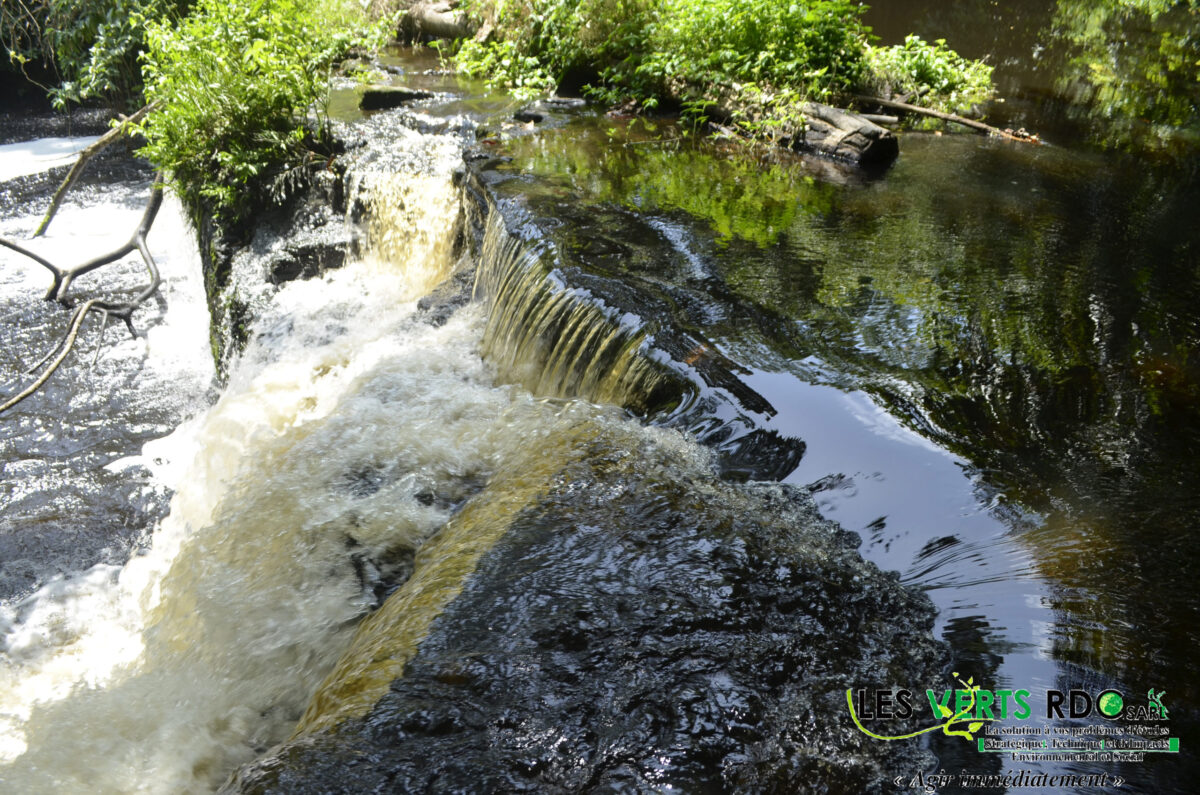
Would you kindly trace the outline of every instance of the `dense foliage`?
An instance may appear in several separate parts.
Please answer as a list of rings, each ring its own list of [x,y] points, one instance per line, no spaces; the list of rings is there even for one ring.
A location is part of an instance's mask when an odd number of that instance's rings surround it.
[[[287,168],[300,165],[322,132],[324,120],[322,102],[328,87],[328,64],[370,35],[357,14],[335,5],[297,0],[199,0],[192,14],[176,26],[166,19],[147,24],[148,50],[144,58],[146,100],[160,103],[160,109],[142,125],[147,142],[143,152],[152,162],[170,172],[183,196],[204,199],[237,212],[250,195],[245,186],[262,187],[287,176]]]
[[[120,105],[134,103],[141,86],[141,73],[138,58],[145,45],[145,22],[156,19],[176,19],[186,13],[192,0],[93,0],[89,2],[74,0],[31,0],[20,2],[0,1],[0,42],[9,61],[24,70],[28,65],[45,68],[58,81],[43,87],[57,107],[86,100],[101,100]]]
[[[866,86],[872,94],[888,97],[899,95],[937,109],[955,112],[965,112],[988,98],[992,90],[992,67],[981,62],[965,59],[946,46],[945,40],[939,39],[931,45],[915,35],[908,35],[903,45],[868,48]]]
[[[588,90],[606,100],[633,99],[650,108],[665,99],[700,100],[731,86],[748,96],[792,96],[829,101],[865,89],[927,96],[923,103],[963,111],[991,93],[990,67],[960,57],[941,42],[930,45],[913,36],[901,47],[877,49],[869,45],[870,31],[861,21],[863,6],[849,0],[805,0],[787,3],[776,0],[470,0],[468,11],[494,28],[490,40],[466,42],[456,57],[459,67],[468,73],[488,75],[496,82],[527,94],[548,90],[575,73],[590,71]]]

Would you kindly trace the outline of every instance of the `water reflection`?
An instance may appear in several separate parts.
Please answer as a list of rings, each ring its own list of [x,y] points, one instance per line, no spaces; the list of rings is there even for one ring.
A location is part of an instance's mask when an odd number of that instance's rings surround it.
[[[812,482],[826,513],[865,536],[864,554],[930,589],[942,612],[938,628],[980,677],[1036,691],[1093,681],[1134,693],[1170,682],[1176,730],[1193,743],[1198,693],[1189,680],[1200,601],[1195,597],[1200,554],[1190,542],[1200,515],[1193,488],[1200,479],[1200,370],[1193,352],[1200,333],[1200,234],[1191,222],[1200,194],[1194,172],[1052,147],[1015,146],[973,137],[905,136],[903,156],[884,179],[837,184],[778,163],[733,158],[706,143],[644,144],[653,133],[605,120],[586,121],[509,144],[515,168],[540,174],[539,189],[592,206],[637,212],[687,255],[685,265],[659,277],[702,281],[719,308],[704,314],[703,333],[754,373],[745,381],[780,412],[767,424],[806,441],[806,455],[789,481]],[[1160,787],[1178,788],[1192,756],[1152,762]]]
[[[1185,159],[1200,139],[1200,83],[1197,79],[1197,64],[1200,60],[1200,2],[1190,0],[1012,0],[1003,4],[985,0],[943,3],[932,0],[889,0],[872,4],[865,18],[885,44],[901,43],[906,33],[916,31],[929,40],[943,36],[964,56],[985,59],[996,67],[994,75],[1003,104],[992,104],[987,113],[996,122],[1037,129],[1046,139],[1073,145],[1086,141],[1108,149],[1161,150]]]

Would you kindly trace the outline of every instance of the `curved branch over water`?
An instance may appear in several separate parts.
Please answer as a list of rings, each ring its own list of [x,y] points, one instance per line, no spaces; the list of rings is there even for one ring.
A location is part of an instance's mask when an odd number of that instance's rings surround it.
[[[73,185],[89,161],[102,150],[119,138],[127,134],[132,127],[142,121],[148,113],[157,108],[158,101],[145,106],[128,118],[122,118],[119,124],[115,126],[86,148],[79,152],[79,156],[58,188],[53,195],[50,206],[33,235],[35,237],[42,236],[56,213],[66,193]]]
[[[132,313],[157,291],[161,283],[160,273],[146,242],[146,236],[162,204],[163,194],[161,175],[157,175],[141,220],[128,241],[116,250],[94,258],[74,268],[65,269],[11,241],[0,238],[0,244],[26,256],[50,270],[54,280],[46,298],[67,306],[66,293],[75,278],[119,259],[136,248],[145,262],[150,280],[132,299],[123,302],[89,299],[74,309],[67,331],[57,345],[31,369],[35,371],[42,368],[36,379],[17,394],[0,405],[0,413],[8,410],[33,394],[44,385],[71,352],[87,315],[92,312],[101,313],[106,324],[108,317],[116,317],[123,320],[132,335],[137,336],[132,321]]]
[[[859,102],[930,117],[968,127],[982,133],[1010,140],[1034,143],[1040,143],[1038,136],[1021,131],[1003,130],[979,121],[963,117],[956,114],[946,113],[900,101],[871,96],[860,95],[854,98]]]
[[[15,251],[33,260],[49,270],[54,280],[46,296],[46,300],[55,300],[65,305],[66,301],[66,293],[74,279],[119,259],[139,247],[139,239],[143,240],[154,220],[162,204],[163,194],[161,175],[156,175],[153,188],[145,208],[142,219],[128,241],[118,248],[72,268],[60,268],[39,255],[16,243],[4,238],[0,238],[0,245]]]

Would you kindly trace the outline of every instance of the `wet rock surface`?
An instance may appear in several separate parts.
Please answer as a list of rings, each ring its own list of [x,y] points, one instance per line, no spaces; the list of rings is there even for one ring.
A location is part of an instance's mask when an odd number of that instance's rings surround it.
[[[431,92],[399,86],[381,85],[373,85],[365,87],[358,106],[363,110],[378,110],[396,108],[415,101],[431,98],[435,95]]]
[[[746,367],[721,354],[709,335],[727,326],[768,328],[772,334],[785,325],[769,312],[737,299],[723,282],[706,271],[705,263],[672,219],[648,217],[614,205],[584,201],[553,181],[529,177],[504,160],[466,153],[467,196],[481,206],[480,214],[498,213],[513,239],[520,241],[548,265],[547,281],[557,290],[576,294],[580,302],[603,308],[615,325],[623,324],[648,335],[645,354],[667,373],[666,393],[632,408],[656,421],[688,430],[721,454],[721,466],[728,476],[743,479],[783,479],[795,468],[804,454],[804,441],[762,429],[762,423],[776,414],[776,408],[745,382]],[[560,356],[558,349],[576,337],[570,326],[541,325],[540,334],[544,361]],[[575,364],[580,369],[593,368],[605,364],[580,357]]]
[[[298,193],[278,206],[266,206],[255,218],[253,224],[233,223],[208,207],[191,208],[196,222],[211,320],[213,356],[219,368],[227,367],[230,357],[241,351],[249,339],[250,328],[269,295],[281,284],[298,279],[308,279],[344,265],[356,241],[354,230],[344,223],[345,201],[342,169],[332,158],[329,169],[313,173]]]
[[[138,339],[122,327],[85,325],[76,351],[35,396],[5,413],[0,421],[0,603],[15,604],[46,584],[102,564],[120,565],[146,544],[149,531],[168,511],[170,492],[144,466],[119,463],[142,450],[143,445],[170,432],[205,399],[209,373],[190,371],[187,343],[180,344],[174,358],[149,348],[147,336],[168,334],[169,312],[194,297],[180,283],[180,270],[187,267],[168,213],[163,212],[150,232],[149,245],[163,270],[165,285],[133,317]],[[133,157],[122,142],[104,149],[84,168],[49,231],[49,240],[28,241],[69,166],[0,182],[0,236],[16,240],[63,266],[74,266],[113,247],[115,239],[98,238],[90,217],[111,218],[116,207],[126,209],[128,226],[114,231],[127,236],[140,216],[153,174],[148,164]],[[34,263],[6,250],[0,282],[0,322],[3,326],[4,354],[0,359],[0,386],[6,398],[32,379],[24,372],[57,344],[68,325],[70,310],[43,298],[51,276]],[[134,294],[145,282],[145,270],[134,254],[76,282],[70,294],[74,300]],[[82,119],[14,113],[5,123],[5,132],[32,139],[105,130],[107,115],[91,114],[91,128],[81,129]],[[68,242],[76,235],[90,242],[74,249]]]
[[[934,612],[927,598],[860,560],[856,537],[819,518],[808,494],[776,485],[742,487],[640,476],[629,452],[613,450],[573,463],[555,477],[550,491],[515,518],[502,540],[485,556],[463,592],[438,618],[403,674],[366,716],[288,743],[236,774],[224,793],[411,792],[743,792],[886,792],[891,771],[925,762],[914,743],[878,743],[857,732],[846,710],[844,691],[855,686],[918,685],[933,676],[944,651],[929,635]]]
[[[41,138],[99,135],[107,132],[114,117],[111,111],[99,108],[87,109],[77,109],[71,113],[47,112],[31,112],[14,109],[4,108],[5,114],[4,124],[0,128],[0,145]]]
[[[369,712],[302,735],[234,774],[224,791],[247,793],[411,791],[513,792],[658,791],[671,786],[690,792],[884,792],[894,771],[928,763],[916,745],[873,741],[854,728],[844,702],[847,687],[925,687],[940,667],[945,651],[930,635],[934,612],[928,599],[860,559],[854,536],[819,518],[807,493],[761,483],[739,486],[690,471],[646,476],[638,453],[617,446],[602,447],[556,472],[537,499],[517,516],[418,646],[415,655]],[[546,268],[546,284],[648,339],[647,355],[669,374],[679,393],[674,408],[652,416],[655,422],[686,428],[717,451],[718,467],[729,480],[784,477],[804,453],[804,441],[764,431],[757,422],[775,409],[743,381],[744,368],[709,344],[708,332],[733,323],[772,324],[772,318],[732,299],[675,230],[670,217],[646,217],[617,208],[580,204],[551,181],[530,179],[499,158],[467,154],[461,175],[467,248],[479,254],[490,224],[501,218],[508,241]],[[418,305],[427,321],[437,325],[469,299],[474,275],[468,264]],[[345,193],[322,200],[353,223],[368,211]],[[550,359],[567,326],[542,326],[542,352]]]

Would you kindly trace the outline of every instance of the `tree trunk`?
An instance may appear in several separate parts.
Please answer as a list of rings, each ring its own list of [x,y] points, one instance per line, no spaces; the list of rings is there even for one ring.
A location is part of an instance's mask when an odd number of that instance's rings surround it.
[[[898,140],[892,133],[879,125],[859,115],[818,103],[809,102],[802,105],[806,128],[792,138],[791,147],[800,151],[811,151],[866,166],[887,164],[895,160],[899,152]]]
[[[724,89],[714,103],[706,107],[707,116],[723,124],[745,129],[745,121],[759,127],[778,143],[799,152],[813,153],[862,166],[877,166],[889,164],[898,156],[899,149],[897,137],[888,130],[857,114],[815,102],[802,103],[798,117],[783,117],[774,115],[769,98],[752,101],[743,100],[731,89]],[[695,89],[680,86],[677,92],[681,96],[695,95]]]
[[[411,39],[430,38],[462,39],[472,37],[475,33],[475,25],[461,9],[457,8],[457,3],[447,0],[419,0],[409,7],[401,19],[400,28],[403,34]]]

